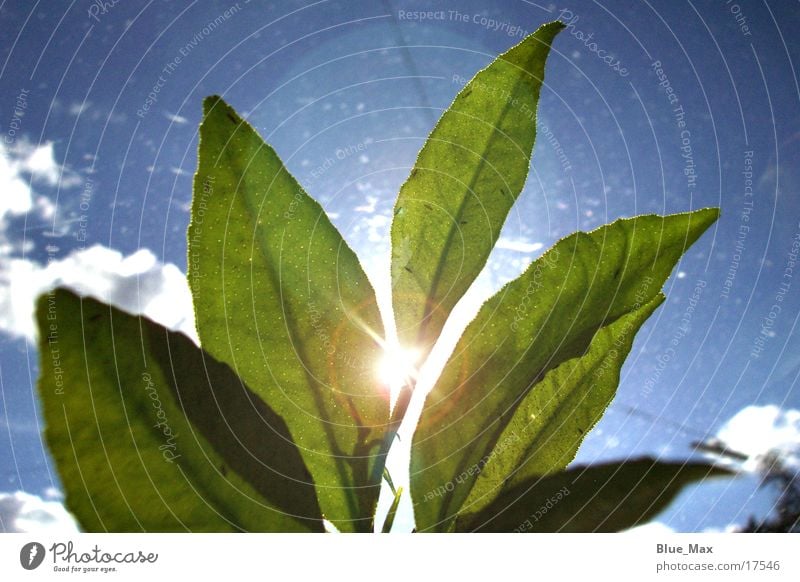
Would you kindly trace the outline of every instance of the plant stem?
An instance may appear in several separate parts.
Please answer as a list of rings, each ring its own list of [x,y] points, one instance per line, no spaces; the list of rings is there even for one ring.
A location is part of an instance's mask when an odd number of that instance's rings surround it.
[[[416,380],[411,377],[401,390],[392,412],[388,425],[388,428],[377,455],[378,459],[375,464],[372,477],[373,481],[381,479],[388,455],[389,450],[398,432],[406,413],[414,391]]]

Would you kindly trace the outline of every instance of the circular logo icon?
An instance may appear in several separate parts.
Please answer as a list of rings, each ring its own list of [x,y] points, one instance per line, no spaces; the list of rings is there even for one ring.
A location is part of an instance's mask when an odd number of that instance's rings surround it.
[[[40,566],[45,557],[45,548],[41,543],[35,542],[29,542],[23,546],[20,552],[20,562],[23,568],[27,570],[33,570]]]

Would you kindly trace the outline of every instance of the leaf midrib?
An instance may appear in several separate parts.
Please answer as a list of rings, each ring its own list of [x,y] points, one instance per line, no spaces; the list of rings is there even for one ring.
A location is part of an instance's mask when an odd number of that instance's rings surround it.
[[[288,324],[288,320],[293,319],[291,303],[280,301],[288,317],[284,326],[292,344],[301,360],[307,388],[310,392],[322,420],[322,425],[332,452],[341,483],[349,483],[345,458],[349,456],[340,449],[329,418],[320,394],[316,387],[318,383],[307,367],[308,358],[304,346]],[[246,174],[249,163],[243,168],[229,148],[224,148],[225,156],[230,164],[241,177],[234,191],[234,201],[238,193],[241,198],[243,207],[246,211],[251,225],[258,227],[258,212],[247,195]],[[283,299],[282,288],[276,283],[279,279],[269,253],[263,236],[255,236],[256,241],[265,263],[267,278],[276,294]],[[358,503],[352,488],[347,488],[346,498],[350,515],[359,518]],[[281,168],[275,173],[264,197],[268,196],[280,172],[285,172],[289,178],[293,178],[286,168]],[[251,162],[257,158],[259,152],[264,151],[269,155],[273,152],[265,144],[259,146],[257,151],[251,156]],[[228,220],[233,209],[232,204],[228,211]],[[226,230],[223,246],[228,239]],[[355,521],[357,528],[360,521]],[[270,370],[270,375],[275,379]]]
[[[497,426],[489,441],[484,449],[485,454],[491,453],[515,413],[526,398],[546,376],[550,372],[556,369],[565,362],[582,356],[578,355],[572,356],[552,366],[548,366],[558,355],[558,350],[551,358],[543,362],[543,368],[531,380],[527,388],[523,391],[510,403],[506,406],[498,419],[494,422]],[[577,333],[575,337],[567,345],[561,346],[568,354],[578,345],[585,344],[587,351],[596,334],[631,312],[627,311],[612,319],[603,320],[591,333],[585,331]],[[439,518],[442,523],[455,518],[460,511],[460,507],[455,511],[448,512],[454,501],[453,496],[449,494],[440,509]],[[468,464],[469,458],[465,457],[458,464],[455,475],[461,473]],[[473,482],[462,503],[468,499],[471,492],[477,482],[477,478]],[[534,345],[530,344],[519,360],[523,358]],[[500,426],[504,418],[509,419]]]
[[[436,296],[446,262],[443,258],[448,254],[462,217],[468,203],[470,194],[474,191],[474,187],[483,167],[481,164],[472,174],[464,195],[449,229],[432,278],[419,332],[417,338],[418,343],[423,340],[430,321],[433,308],[431,300]],[[481,159],[485,161],[487,153],[499,134],[506,135],[495,127],[501,126],[512,107],[507,101],[499,120],[486,142],[481,154]],[[526,70],[514,85],[512,94],[516,94],[518,89],[526,80],[524,74],[530,74]],[[469,84],[458,94],[456,99],[468,88]],[[501,59],[507,64],[514,65],[508,61]],[[534,144],[536,132],[534,123]],[[462,114],[451,109],[454,114]],[[438,129],[439,123],[431,135]],[[441,308],[437,304],[436,309]]]

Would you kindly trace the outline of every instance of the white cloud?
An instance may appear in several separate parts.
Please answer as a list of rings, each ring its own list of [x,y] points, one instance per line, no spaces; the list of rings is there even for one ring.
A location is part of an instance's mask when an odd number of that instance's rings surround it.
[[[0,220],[8,213],[22,214],[30,210],[33,204],[32,184],[39,183],[50,186],[72,187],[83,183],[79,175],[56,162],[53,142],[34,144],[26,140],[20,140],[10,146],[0,142],[0,187],[3,193],[0,203]]]
[[[531,253],[539,250],[544,247],[543,243],[538,242],[532,243],[522,240],[513,240],[505,237],[502,237],[498,239],[496,246],[497,248],[521,252],[524,253]]]
[[[7,493],[0,492],[0,532],[7,533],[69,533],[78,532],[78,528],[74,519],[61,502],[57,500],[57,492],[49,490],[45,498],[19,491]]]
[[[0,199],[0,221],[8,215],[20,215],[29,211],[33,206],[32,192],[27,182],[21,174],[21,162],[18,156],[13,156],[6,148],[4,143],[0,142],[0,188],[2,192]]]
[[[751,473],[764,482],[777,476],[784,482],[800,479],[800,409],[783,409],[775,405],[756,406],[752,405],[742,409],[726,422],[718,431],[716,437],[705,441],[700,447],[715,463],[731,466],[736,470]],[[658,522],[652,522],[628,530],[629,532],[658,535],[674,532],[670,527]],[[705,528],[705,533],[741,531],[742,524],[733,523],[722,527]]]
[[[783,468],[800,473],[800,410],[792,409],[785,410],[773,405],[749,406],[741,410],[721,427],[716,437],[730,449],[748,456],[744,464],[745,470],[763,471],[765,461],[769,460],[770,464],[777,459]]]
[[[81,115],[91,107],[91,102],[87,101],[81,102],[74,102],[69,105],[68,110],[69,114],[76,117]]]
[[[24,337],[30,341],[35,339],[34,305],[37,296],[57,286],[66,286],[83,295],[89,295],[132,313],[144,315],[171,329],[181,331],[196,340],[191,297],[185,276],[174,264],[161,264],[149,250],[142,249],[126,257],[116,250],[97,245],[87,249],[74,252],[65,258],[52,261],[45,266],[26,259],[0,259],[0,329],[16,337]]]
[[[76,173],[66,169],[56,161],[52,142],[35,145],[23,139],[9,146],[5,142],[0,142],[0,255],[8,255],[18,249],[10,243],[6,231],[8,227],[8,219],[24,215],[34,211],[41,220],[52,220],[55,215],[55,206],[49,198],[35,191],[38,186],[70,188],[82,184],[82,178]]]
[[[177,114],[165,113],[166,118],[173,123],[178,124],[184,124],[188,123],[188,119],[184,117]]]
[[[366,203],[355,207],[354,211],[358,212],[371,213],[375,212],[377,204],[379,200],[377,196],[369,195],[365,195],[367,200]]]
[[[62,168],[55,162],[53,142],[49,142],[42,145],[35,146],[26,153],[20,167],[25,172],[30,173],[35,180],[41,180],[52,186],[57,184],[62,173]]]
[[[372,243],[380,243],[386,241],[388,231],[391,221],[388,215],[381,214],[374,214],[365,220],[368,232],[368,240]]]

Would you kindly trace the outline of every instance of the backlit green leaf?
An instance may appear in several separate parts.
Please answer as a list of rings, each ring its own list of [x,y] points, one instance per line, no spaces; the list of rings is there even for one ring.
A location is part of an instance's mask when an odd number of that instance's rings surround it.
[[[543,26],[481,71],[461,90],[448,110],[444,113],[421,150],[410,176],[401,189],[395,207],[391,233],[393,302],[400,343],[427,351],[437,338],[449,313],[480,272],[497,240],[506,217],[526,182],[535,137],[536,110],[544,75],[544,66],[553,38],[564,26],[558,21]]]
[[[263,401],[284,418],[316,483],[322,513],[341,531],[371,531],[384,459],[377,456],[388,420],[388,394],[379,388],[375,375],[383,332],[374,292],[356,257],[329,220],[322,207],[310,198],[284,167],[274,150],[219,97],[205,100],[205,116],[200,128],[199,167],[195,177],[191,224],[189,228],[189,276],[201,345],[213,356],[230,365]]]
[[[492,451],[519,404],[537,382],[563,362],[583,355],[598,330],[653,300],[681,255],[718,217],[717,209],[707,209],[664,217],[651,215],[619,220],[589,233],[578,232],[564,239],[530,265],[526,272],[487,301],[462,335],[441,376],[427,398],[412,444],[412,492],[418,529],[447,529],[469,494],[474,478],[458,487],[454,479],[478,465]],[[449,489],[441,495],[429,498],[443,487]]]
[[[473,514],[487,505],[505,488],[524,482],[527,478],[563,470],[574,458],[579,446],[590,429],[597,423],[615,395],[619,382],[620,370],[631,348],[635,333],[665,298],[660,292],[654,299],[599,330],[590,344],[588,352],[584,356],[571,359],[549,371],[539,383],[532,387],[514,413],[497,442],[512,445],[500,448],[496,445],[476,479],[462,510]]]
[[[459,517],[456,531],[505,532],[617,532],[647,522],[665,508],[685,486],[708,478],[729,475],[727,471],[702,463],[670,463],[645,458],[629,461],[579,467],[540,478],[534,478],[503,493],[496,501],[479,513]]]
[[[46,437],[66,490],[66,504],[85,530],[97,532],[176,531],[324,531],[311,477],[282,420],[248,389],[227,366],[214,360],[187,338],[144,318],[130,315],[92,299],[82,299],[61,288],[39,299],[37,315],[40,333],[41,372],[38,384],[46,423]]]
[[[382,533],[390,533],[393,525],[396,514],[403,492],[403,488],[401,487],[392,492],[394,497],[383,524],[382,529]]]

